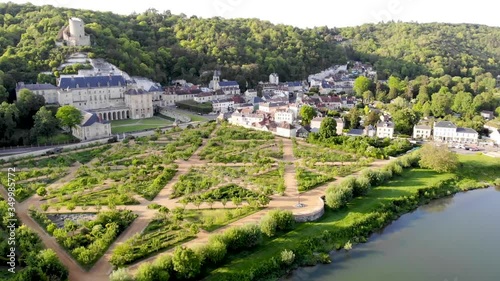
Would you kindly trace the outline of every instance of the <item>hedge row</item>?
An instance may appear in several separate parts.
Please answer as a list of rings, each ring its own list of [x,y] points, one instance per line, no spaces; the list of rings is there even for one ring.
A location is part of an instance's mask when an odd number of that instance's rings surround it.
[[[337,184],[332,185],[327,188],[325,197],[326,205],[333,209],[338,209],[346,206],[353,198],[366,195],[372,187],[378,186],[389,180],[394,176],[401,175],[404,169],[418,166],[419,156],[415,153],[409,154],[391,162],[383,168],[379,170],[364,170],[360,175],[355,177],[353,176],[348,177],[341,182]]]
[[[295,222],[291,211],[273,210],[266,214],[262,219],[260,225],[252,224],[239,227],[234,227],[229,229],[222,234],[211,236],[207,244],[193,250],[185,247],[177,247],[172,256],[163,256],[152,263],[146,263],[140,266],[135,277],[135,281],[168,281],[169,279],[178,280],[192,279],[198,277],[203,265],[214,266],[220,264],[229,253],[236,253],[256,247],[262,243],[263,234],[270,237],[275,235],[277,231],[284,231],[293,229]],[[280,256],[279,263],[290,264],[294,259],[294,252],[284,252],[282,257]],[[111,281],[118,280],[124,280],[123,276],[129,274],[121,270],[117,270],[110,278]]]

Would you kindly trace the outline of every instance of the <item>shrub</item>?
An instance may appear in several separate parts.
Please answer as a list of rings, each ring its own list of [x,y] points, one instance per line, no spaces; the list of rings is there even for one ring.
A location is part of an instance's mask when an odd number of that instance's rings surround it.
[[[136,281],[149,281],[164,280],[168,281],[170,277],[168,273],[169,272],[163,271],[161,270],[151,263],[146,263],[141,265],[138,269],[135,277]]]
[[[170,255],[161,255],[153,263],[159,270],[166,271],[170,274],[173,272],[173,263],[172,256]]]
[[[213,264],[217,264],[224,259],[225,256],[227,252],[226,245],[223,241],[217,239],[213,239],[205,246],[204,247],[202,251],[203,251],[204,258]]]
[[[353,189],[353,196],[356,197],[366,195],[371,187],[370,180],[369,178],[364,176],[361,176],[355,179],[355,185]]]
[[[151,203],[153,204],[149,204],[147,208],[150,209],[158,209],[162,206],[156,203]]]
[[[275,236],[277,227],[277,223],[276,219],[268,214],[262,218],[260,224],[260,228],[261,232],[269,237]]]
[[[277,230],[281,230],[282,231],[286,230],[293,229],[295,221],[293,215],[292,211],[278,210],[272,210],[265,215],[262,219],[260,225],[261,232],[265,234],[270,237],[274,236]]]
[[[326,192],[326,205],[335,210],[343,207],[346,206],[349,201],[352,200],[353,196],[353,189],[349,186],[338,186],[334,185],[329,187]]]
[[[47,195],[47,191],[46,188],[42,187],[39,187],[36,191],[37,195],[38,195],[42,197],[46,195]]]
[[[293,251],[286,249],[281,252],[281,262],[286,265],[288,266],[292,264],[293,263],[295,259],[295,255]]]
[[[374,186],[378,184],[378,178],[377,171],[372,170],[370,169],[366,169],[368,170],[364,170],[361,174],[362,177],[364,177],[368,178],[371,185]]]
[[[223,238],[227,246],[228,250],[235,251],[241,249],[251,248],[261,243],[262,239],[262,233],[259,226],[253,224],[247,225],[240,227],[233,227],[228,230],[223,234]]]
[[[200,273],[201,265],[201,259],[199,255],[189,248],[183,247],[177,247],[174,252],[172,259],[174,269],[178,277],[185,279],[190,279],[196,277]]]
[[[134,281],[134,279],[128,271],[128,270],[124,268],[120,268],[114,271],[113,271],[109,277],[109,280],[112,281]]]

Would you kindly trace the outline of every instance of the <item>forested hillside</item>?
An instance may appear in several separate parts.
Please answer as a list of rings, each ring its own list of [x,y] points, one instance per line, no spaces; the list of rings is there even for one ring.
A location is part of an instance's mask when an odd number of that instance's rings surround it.
[[[55,37],[70,17],[80,17],[86,22],[86,33],[91,35],[93,46],[87,49],[94,56],[103,57],[131,74],[145,75],[165,84],[176,78],[183,78],[193,82],[207,82],[211,76],[210,70],[222,68],[223,78],[235,79],[242,85],[254,86],[256,81],[265,79],[270,72],[279,72],[281,80],[305,79],[307,75],[335,64],[355,59],[372,62],[380,73],[379,78],[384,79],[391,75],[413,78],[420,74],[439,76],[444,74],[474,76],[484,71],[490,71],[495,75],[500,73],[500,28],[471,25],[392,23],[337,29],[326,28],[302,29],[284,25],[276,25],[256,19],[202,19],[152,10],[143,13],[126,16],[85,10],[76,10],[46,6],[20,5],[9,3],[0,3],[0,71],[0,82],[12,92],[16,81],[36,81],[38,71],[54,71],[71,49],[55,47]],[[342,34],[347,40],[340,43],[333,39],[336,34]]]

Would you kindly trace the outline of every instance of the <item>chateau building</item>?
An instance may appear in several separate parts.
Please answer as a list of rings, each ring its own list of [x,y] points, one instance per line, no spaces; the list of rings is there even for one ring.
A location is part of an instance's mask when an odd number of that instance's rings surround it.
[[[111,136],[111,125],[109,121],[104,121],[95,113],[85,111],[81,110],[83,118],[81,123],[74,128],[72,130],[73,135],[81,140],[87,140],[98,139],[107,137]]]

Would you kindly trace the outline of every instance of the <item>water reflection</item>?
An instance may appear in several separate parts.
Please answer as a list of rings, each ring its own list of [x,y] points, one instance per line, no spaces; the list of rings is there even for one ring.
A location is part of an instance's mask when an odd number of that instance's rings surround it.
[[[500,192],[500,186],[495,186],[494,188],[496,191]]]
[[[431,213],[439,213],[445,211],[448,206],[454,202],[453,196],[449,196],[451,197],[448,197],[432,201],[428,204],[421,207],[421,210]]]

